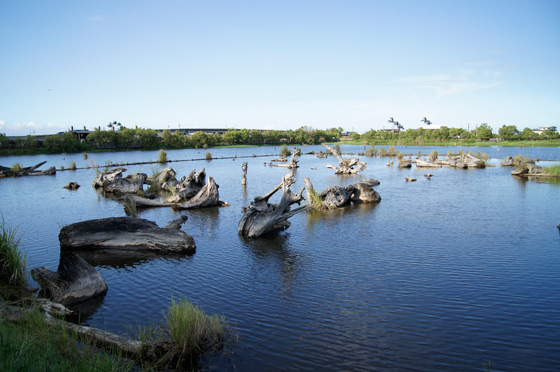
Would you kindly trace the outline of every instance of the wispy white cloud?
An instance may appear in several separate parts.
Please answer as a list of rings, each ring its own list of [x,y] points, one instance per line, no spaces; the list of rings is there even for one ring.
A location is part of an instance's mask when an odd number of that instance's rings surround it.
[[[492,88],[500,85],[502,83],[498,79],[503,73],[499,71],[489,71],[487,70],[480,72],[474,69],[466,69],[457,71],[453,74],[439,74],[419,76],[409,77],[401,79],[402,83],[426,89],[433,90],[438,98],[445,97],[462,93]]]

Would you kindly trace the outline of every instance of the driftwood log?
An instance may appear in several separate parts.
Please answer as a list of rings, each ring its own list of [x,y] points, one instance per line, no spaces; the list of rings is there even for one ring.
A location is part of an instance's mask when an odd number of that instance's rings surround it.
[[[143,190],[143,185],[147,179],[147,175],[143,173],[137,173],[133,175],[129,175],[123,178],[122,173],[126,171],[126,168],[115,168],[103,173],[99,173],[91,185],[95,188],[102,188],[104,192],[117,194],[122,193],[136,193]]]
[[[366,181],[354,184],[344,187],[336,186],[332,186],[317,194],[318,197],[321,201],[320,209],[325,209],[338,208],[353,203],[377,203],[382,199],[377,192],[372,187],[380,184],[380,182],[374,179],[371,179]],[[304,181],[306,187],[307,198],[309,206],[318,207],[312,204],[314,199],[312,195],[315,191],[309,178],[305,178]]]
[[[117,217],[85,221],[69,225],[62,228],[59,234],[59,239],[62,252],[67,252],[85,250],[102,250],[109,253],[113,251],[142,252],[150,251],[155,252],[183,253],[192,254],[197,250],[194,239],[178,228],[187,220],[186,216],[181,216],[178,220],[161,228],[154,222],[139,218]]]
[[[279,185],[267,194],[263,196],[257,196],[247,207],[243,208],[244,215],[238,223],[238,234],[251,238],[256,238],[264,234],[284,230],[290,226],[288,219],[296,214],[309,208],[309,206],[301,206],[291,210],[291,205],[295,204],[299,205],[304,199],[302,195],[304,188],[302,188],[298,194],[293,194],[289,187],[295,182],[293,172],[289,172],[283,178]],[[280,202],[276,204],[269,203],[270,197],[276,193],[281,188],[283,192]]]
[[[35,176],[42,175],[56,175],[56,167],[51,167],[45,170],[36,170],[47,162],[46,160],[42,162],[37,164],[33,166],[27,167],[22,168],[17,171],[13,171],[11,167],[5,167],[0,165],[0,178],[7,177]]]
[[[106,293],[108,288],[106,283],[102,276],[80,256],[74,253],[65,253],[61,255],[57,271],[55,272],[45,267],[39,267],[31,270],[31,274],[33,278],[41,287],[41,295],[48,298],[53,301],[65,305],[81,302]]]
[[[130,198],[138,207],[169,207],[186,210],[189,209],[196,209],[215,206],[227,206],[230,204],[219,200],[219,195],[218,186],[212,177],[208,177],[208,183],[203,186],[198,192],[198,193],[191,198],[183,202],[173,196],[168,198],[164,198],[161,201],[148,199],[135,195],[131,195]]]
[[[326,167],[335,170],[335,174],[355,174],[366,169],[367,163],[365,162],[360,162],[359,159],[353,158],[347,159],[343,159],[336,149],[324,144],[321,145],[329,151],[336,157],[339,162],[339,166],[337,167],[327,163]]]
[[[443,165],[451,167],[466,169],[467,168],[486,168],[486,163],[482,160],[477,158],[469,154],[464,154],[459,156],[451,156],[446,160],[437,160],[435,163],[439,165]]]
[[[425,161],[419,158],[418,157],[415,161],[417,167],[420,168],[441,168],[442,166],[438,164],[431,162]]]
[[[285,163],[283,163],[277,164],[272,162],[277,161],[281,161],[283,160],[272,160],[269,164],[270,166],[281,167],[292,169],[295,169],[299,167],[298,164],[298,158],[299,152],[297,148],[293,147],[292,155],[289,162]],[[283,161],[285,162],[285,158]]]

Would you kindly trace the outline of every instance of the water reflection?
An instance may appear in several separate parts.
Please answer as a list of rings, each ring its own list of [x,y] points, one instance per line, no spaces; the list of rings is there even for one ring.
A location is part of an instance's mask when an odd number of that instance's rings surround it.
[[[312,210],[308,212],[307,226],[311,227],[320,222],[325,220],[328,221],[344,218],[345,215],[360,214],[368,214],[372,212],[380,203],[355,203],[357,204],[346,205],[340,208],[337,208],[325,211],[320,211]]]
[[[102,307],[104,305],[106,293],[92,298],[91,298],[86,301],[71,305],[69,305],[66,307],[74,312],[71,315],[66,317],[67,320],[78,324],[81,324],[91,319]]]
[[[133,271],[136,267],[154,260],[162,260],[183,262],[187,260],[190,261],[195,253],[187,254],[152,252],[127,251],[123,250],[93,250],[91,251],[82,251],[78,254],[83,258],[91,265],[95,267],[101,267],[117,269],[124,269],[128,271]]]
[[[265,236],[258,239],[251,239],[240,236],[240,238],[244,244],[253,260],[253,264],[250,269],[257,278],[263,275],[267,276],[271,271],[280,274],[282,282],[282,286],[281,291],[284,296],[289,296],[294,288],[297,277],[304,260],[304,255],[292,249],[289,244],[290,234],[286,233],[283,234],[274,234]],[[266,279],[275,283],[276,279]]]

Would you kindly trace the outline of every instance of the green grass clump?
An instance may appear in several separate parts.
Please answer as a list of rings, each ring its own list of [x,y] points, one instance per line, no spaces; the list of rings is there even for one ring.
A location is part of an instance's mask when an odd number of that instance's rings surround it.
[[[158,162],[161,163],[166,163],[167,161],[167,154],[164,150],[160,150],[159,154],[158,155]]]
[[[133,364],[104,353],[95,352],[90,345],[80,343],[77,338],[62,328],[53,327],[46,323],[40,311],[36,308],[26,314],[21,321],[14,323],[10,322],[4,318],[0,318],[0,371],[60,371],[64,372],[79,371],[118,371],[131,371]]]
[[[548,167],[543,167],[544,172],[548,174],[553,175],[560,176],[560,164],[558,164]]]
[[[227,328],[225,320],[222,316],[208,315],[198,307],[185,299],[177,302],[172,298],[171,302],[164,316],[167,326],[169,337],[173,346],[172,351],[175,356],[180,356],[180,358],[193,354],[199,354],[207,350],[213,351],[217,351],[222,348],[226,340]]]
[[[205,158],[207,161],[211,161],[212,159],[213,158],[211,153],[210,152],[206,152],[205,157]]]
[[[72,170],[76,170],[77,169],[75,161],[72,161],[70,164],[68,169]]]
[[[28,283],[28,279],[26,265],[26,255],[21,251],[19,239],[16,235],[17,231],[6,224],[2,218],[2,223],[0,227],[0,282],[3,286],[7,285],[19,288],[25,288]]]
[[[438,152],[435,150],[433,151],[429,154],[429,159],[433,162],[435,162],[438,158]]]
[[[292,154],[290,150],[289,149],[286,144],[283,144],[280,149],[280,151],[279,153],[282,158],[286,158]]]
[[[22,167],[21,166],[19,163],[16,163],[12,165],[11,170],[12,172],[17,173],[21,172]]]

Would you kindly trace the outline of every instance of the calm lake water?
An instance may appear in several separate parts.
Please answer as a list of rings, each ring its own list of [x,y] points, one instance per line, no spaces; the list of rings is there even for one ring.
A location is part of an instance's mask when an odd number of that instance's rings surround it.
[[[190,217],[182,229],[194,237],[198,251],[192,256],[110,261],[100,258],[96,266],[110,286],[107,295],[92,305],[82,323],[118,332],[128,332],[128,326],[158,320],[172,298],[186,297],[209,313],[223,314],[236,330],[240,341],[222,356],[205,358],[204,369],[251,371],[293,370],[412,371],[556,371],[560,369],[560,235],[556,225],[560,224],[560,183],[526,181],[510,176],[511,168],[500,168],[498,158],[489,161],[499,166],[473,170],[386,167],[387,158],[364,158],[369,165],[362,175],[336,176],[325,165],[337,161],[303,154],[292,190],[298,192],[306,176],[319,191],[330,185],[345,185],[374,177],[382,183],[376,188],[383,200],[377,205],[360,205],[320,215],[304,212],[291,218],[292,226],[277,236],[248,241],[237,235],[237,224],[242,215],[241,211],[256,195],[264,195],[279,183],[286,170],[265,165],[273,157],[168,163],[180,177],[202,167],[220,186],[220,197],[232,206],[184,212]],[[59,172],[54,176],[0,179],[0,206],[4,220],[17,227],[31,267],[46,266],[56,271],[60,253],[58,234],[63,225],[91,219],[126,215],[121,204],[100,195],[90,186],[96,173],[93,169]],[[88,160],[77,154],[0,157],[0,164],[29,166],[47,159],[46,166],[68,167],[73,159],[79,167],[95,164],[156,160],[158,151],[89,154]],[[493,158],[522,154],[540,159],[547,166],[560,159],[559,148],[467,148],[489,154]],[[209,149],[214,157],[277,154],[279,146],[229,149]],[[140,216],[163,225],[178,215],[168,207],[141,211]],[[167,150],[169,160],[203,158],[206,150]],[[141,171],[150,174],[163,165],[129,166],[127,174]],[[241,162],[248,161],[247,188],[241,186]],[[431,152],[434,148],[397,147],[403,153]],[[83,186],[74,192],[62,188],[71,180]],[[341,146],[344,152],[363,152],[363,146]],[[460,148],[436,148],[441,155]],[[303,152],[323,149],[317,146],[303,146]],[[418,182],[405,183],[406,176],[418,178]],[[434,174],[430,181],[422,176],[427,172]]]

